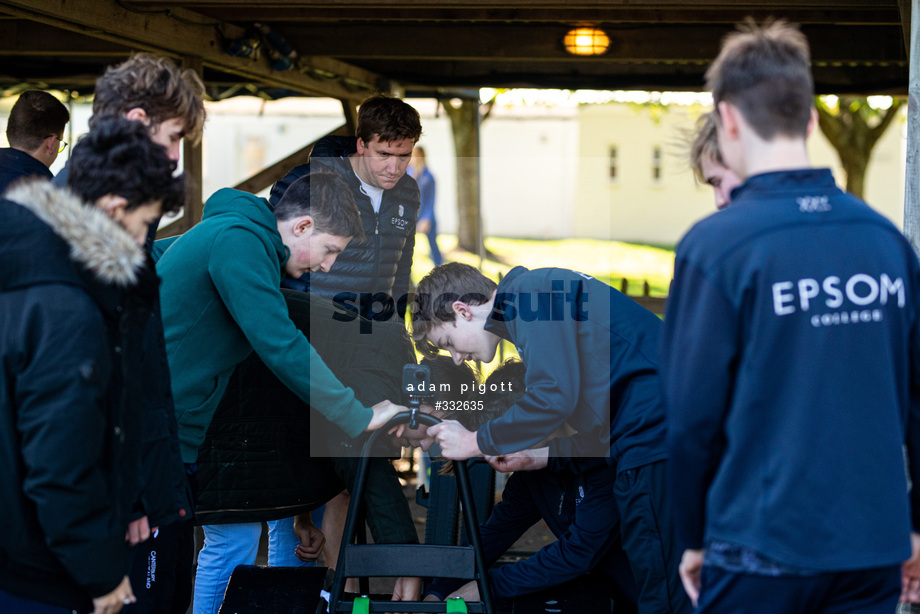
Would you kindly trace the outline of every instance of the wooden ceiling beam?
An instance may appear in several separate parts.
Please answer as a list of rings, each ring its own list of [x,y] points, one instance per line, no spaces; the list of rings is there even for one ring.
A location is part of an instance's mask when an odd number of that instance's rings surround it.
[[[413,9],[432,8],[462,10],[476,10],[486,8],[490,10],[547,8],[561,9],[570,12],[589,9],[625,8],[662,9],[737,7],[753,9],[762,8],[766,5],[778,9],[811,8],[839,9],[852,8],[880,8],[886,6],[896,6],[897,0],[775,0],[768,2],[759,2],[752,0],[723,0],[717,1],[679,0],[570,0],[562,3],[558,0],[377,0],[373,2],[366,0],[150,0],[131,0],[131,4],[188,7],[250,5],[260,8],[290,7],[299,8],[328,7],[338,9]]]
[[[759,20],[779,15],[795,23],[815,23],[896,25],[901,22],[897,6],[837,10],[814,8],[793,8],[780,11],[762,6],[755,8],[646,9],[620,8],[585,9],[574,13],[567,9],[543,8],[525,11],[513,9],[482,9],[463,11],[448,9],[338,9],[307,7],[258,7],[233,5],[217,7],[196,7],[201,13],[230,22],[325,23],[341,23],[351,21],[378,22],[390,24],[415,21],[497,23],[507,22],[526,23],[555,22],[560,23],[586,22],[600,24],[609,22],[626,23],[739,23],[749,16]]]
[[[568,62],[573,64],[616,63],[627,61],[709,61],[717,55],[721,39],[733,28],[727,24],[665,25],[636,25],[604,28],[611,40],[610,49],[601,56],[586,58],[569,55],[563,48],[562,40],[567,28],[561,26],[508,24],[504,25],[486,24],[471,28],[465,25],[423,24],[404,24],[394,30],[393,26],[361,24],[341,24],[335,28],[294,25],[279,30],[295,48],[319,55],[335,57],[351,61],[388,59],[396,63],[406,60],[447,61],[472,60],[550,62]],[[897,62],[905,59],[899,26],[880,26],[850,27],[834,25],[805,25],[802,29],[809,39],[815,61],[856,61]],[[400,44],[384,45],[379,41],[398,40]]]
[[[242,36],[243,31],[235,26],[217,23],[199,14],[180,9],[169,9],[169,14],[132,11],[113,0],[5,0],[3,10],[12,15],[92,37],[176,57],[189,56],[201,57],[206,67],[236,75],[264,85],[289,89],[303,94],[349,99],[360,98],[377,89],[387,89],[385,80],[378,75],[335,60],[327,61],[321,58],[304,58],[305,66],[322,71],[320,78],[295,70],[279,72],[271,70],[264,58],[260,61],[229,56],[223,50],[224,37]]]
[[[116,57],[123,56],[130,52],[130,48],[120,44],[79,34],[69,31],[63,31],[56,28],[25,19],[0,19],[0,56],[60,56],[65,55],[87,57]]]
[[[7,86],[15,85],[25,83],[33,84],[42,89],[68,89],[76,87],[83,87],[92,88],[95,84],[99,74],[79,74],[77,75],[69,75],[65,77],[38,77],[29,79],[13,78],[6,75],[0,75],[0,84]]]
[[[634,63],[615,66],[608,64],[574,65],[542,64],[511,62],[446,62],[436,64],[436,70],[422,62],[409,61],[399,64],[392,76],[412,75],[415,81],[429,88],[454,87],[530,87],[568,89],[621,89],[702,91],[704,87],[704,73],[709,63]],[[885,66],[814,66],[813,73],[818,94],[886,94],[905,95],[907,85],[907,67],[902,63]],[[372,62],[368,68],[378,68]]]

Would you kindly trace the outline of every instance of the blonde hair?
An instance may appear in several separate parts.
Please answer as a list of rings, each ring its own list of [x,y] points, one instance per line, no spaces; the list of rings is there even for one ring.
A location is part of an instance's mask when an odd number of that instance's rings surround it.
[[[697,182],[706,183],[702,168],[703,159],[709,159],[722,166],[726,166],[721,155],[717,137],[717,111],[710,111],[699,118],[696,123],[696,128],[689,146],[690,165]]]

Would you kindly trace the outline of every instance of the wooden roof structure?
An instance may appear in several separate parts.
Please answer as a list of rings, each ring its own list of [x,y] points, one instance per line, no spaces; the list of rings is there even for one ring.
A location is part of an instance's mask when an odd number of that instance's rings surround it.
[[[260,90],[272,96],[292,94],[358,99],[375,90],[419,92],[484,87],[531,87],[585,89],[701,90],[705,68],[717,52],[721,38],[743,19],[785,18],[800,24],[811,42],[816,86],[820,93],[907,93],[908,78],[907,48],[911,0],[553,0],[1,0],[0,13],[0,91],[25,83],[86,92],[106,66],[121,61],[131,50],[146,50],[168,55],[200,67],[213,97]],[[301,58],[290,71],[272,71],[267,57],[232,57],[225,51],[232,42],[251,36],[254,22],[264,24],[284,38]],[[597,58],[568,55],[561,41],[568,30],[581,23],[600,27],[610,36],[610,48]]]
[[[817,93],[920,95],[920,69],[910,70],[911,13],[920,13],[920,0],[201,0],[0,0],[0,97],[29,88],[58,89],[82,95],[91,93],[97,76],[135,51],[149,51],[175,58],[201,75],[213,100],[244,93],[272,97],[295,95],[332,97],[341,100],[346,123],[335,132],[353,135],[357,103],[371,93],[385,90],[408,96],[477,98],[478,87],[522,87],[582,89],[702,90],[705,69],[717,53],[722,38],[744,19],[782,18],[800,24],[811,45]],[[912,170],[920,155],[920,123],[911,111],[908,150],[908,181],[905,230],[920,251],[920,175]],[[169,227],[167,234],[183,232],[201,217],[202,148],[185,143],[183,159],[190,186],[183,218]],[[566,32],[581,24],[601,28],[610,39],[609,47],[601,56],[571,56],[562,45]],[[235,187],[254,192],[262,190],[308,156],[312,143]],[[298,54],[287,71],[272,65],[268,37],[257,24],[283,39]],[[257,50],[248,56],[237,51],[251,47]]]

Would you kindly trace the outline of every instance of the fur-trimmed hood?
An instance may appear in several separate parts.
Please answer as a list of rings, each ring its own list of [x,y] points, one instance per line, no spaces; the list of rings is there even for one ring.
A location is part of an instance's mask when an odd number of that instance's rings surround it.
[[[6,199],[24,207],[43,222],[69,246],[69,257],[105,284],[114,284],[121,287],[133,286],[138,281],[138,273],[145,261],[144,251],[125,230],[102,211],[90,205],[85,204],[67,188],[59,188],[44,180],[38,180],[18,184],[5,194]],[[44,254],[40,252],[33,256],[41,259]]]

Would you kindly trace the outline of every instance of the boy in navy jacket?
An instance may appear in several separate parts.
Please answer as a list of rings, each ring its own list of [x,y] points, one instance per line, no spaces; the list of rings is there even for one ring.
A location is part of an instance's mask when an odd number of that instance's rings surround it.
[[[502,498],[480,529],[484,560],[493,564],[532,526],[542,519],[558,539],[524,560],[490,569],[490,585],[495,597],[506,599],[539,591],[576,578],[595,569],[613,579],[612,591],[618,613],[636,612],[637,590],[619,541],[619,518],[613,498],[614,468],[604,464],[578,475],[567,472],[553,472],[547,469],[517,472],[508,478]],[[473,428],[506,412],[525,393],[525,371],[523,363],[511,359],[498,367],[487,379],[483,396],[483,412],[444,412],[455,415],[466,427]],[[477,582],[438,579],[428,587],[428,594],[442,600],[449,596],[460,596],[469,601],[479,601]]]
[[[419,284],[413,306],[413,337],[424,354],[446,350],[457,363],[467,360],[492,361],[500,339],[513,341],[526,367],[526,394],[504,414],[471,432],[453,420],[429,428],[447,458],[462,459],[485,455],[501,470],[543,469],[580,474],[606,464],[617,468],[612,497],[620,514],[622,543],[640,591],[639,606],[642,612],[678,612],[691,610],[677,575],[678,551],[673,544],[665,483],[665,426],[657,373],[660,320],[629,298],[592,277],[564,269],[512,269],[498,286],[471,266],[453,262],[433,269]],[[578,433],[571,437],[553,439],[548,446],[529,451],[565,422]]]
[[[892,612],[902,587],[898,564],[911,555],[911,531],[920,527],[915,487],[909,497],[909,474],[917,475],[917,385],[920,381],[920,318],[917,311],[920,268],[910,245],[892,224],[835,185],[829,170],[810,167],[804,142],[815,122],[807,40],[798,30],[780,21],[762,28],[752,25],[729,37],[707,75],[718,113],[718,141],[725,164],[745,182],[733,191],[731,207],[698,223],[679,243],[662,347],[662,385],[667,408],[671,484],[679,542],[685,547],[680,574],[700,612]],[[917,601],[917,562],[904,564],[905,598]]]

